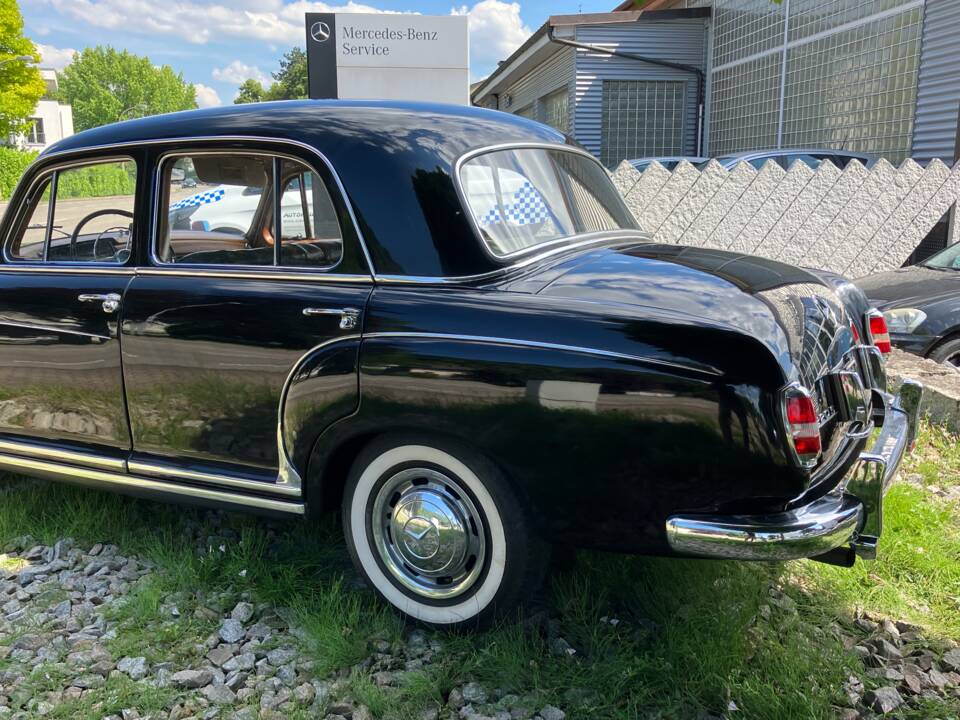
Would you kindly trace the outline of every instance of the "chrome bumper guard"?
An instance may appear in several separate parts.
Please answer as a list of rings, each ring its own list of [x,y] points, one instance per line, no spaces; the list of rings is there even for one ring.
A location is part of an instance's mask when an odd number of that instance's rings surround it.
[[[770,515],[681,515],[670,517],[666,523],[667,539],[674,552],[692,556],[748,560],[785,560],[820,556],[845,546],[864,559],[874,559],[882,528],[882,502],[904,456],[913,447],[923,390],[919,383],[907,379],[896,397],[878,392],[885,405],[881,425],[875,432],[875,440],[868,451],[862,452],[857,462],[834,491],[800,508]]]

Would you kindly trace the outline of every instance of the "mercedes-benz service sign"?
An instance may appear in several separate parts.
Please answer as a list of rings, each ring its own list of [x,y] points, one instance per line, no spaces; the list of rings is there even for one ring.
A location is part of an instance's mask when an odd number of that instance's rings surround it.
[[[468,21],[466,16],[438,16],[344,13],[307,13],[306,18],[306,42],[308,50],[309,95],[313,98],[387,99],[417,100],[469,104]]]

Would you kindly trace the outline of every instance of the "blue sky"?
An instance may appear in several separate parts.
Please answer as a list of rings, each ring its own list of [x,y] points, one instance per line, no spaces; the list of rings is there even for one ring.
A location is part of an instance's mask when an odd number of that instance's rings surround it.
[[[471,72],[474,79],[482,77],[526,39],[551,14],[609,11],[617,0],[561,0],[560,4],[543,0],[474,0],[465,4],[440,0],[341,0],[341,5],[307,0],[20,0],[28,35],[40,47],[44,66],[63,67],[77,50],[102,43],[150,57],[155,64],[168,64],[197,86],[201,106],[232,102],[238,84],[248,76],[266,80],[284,51],[296,44],[303,46],[303,14],[310,11],[415,12],[426,14],[466,13],[470,16]]]

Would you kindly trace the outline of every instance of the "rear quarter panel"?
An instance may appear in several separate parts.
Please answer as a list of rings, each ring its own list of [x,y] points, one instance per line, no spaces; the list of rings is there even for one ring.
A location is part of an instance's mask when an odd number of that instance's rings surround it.
[[[578,545],[650,552],[666,551],[662,521],[673,512],[781,502],[800,493],[802,481],[787,461],[775,423],[774,391],[782,385],[782,374],[771,353],[754,340],[738,334],[643,309],[612,311],[601,305],[494,290],[376,289],[368,307],[360,360],[361,405],[357,413],[327,434],[313,458],[322,464],[323,450],[353,435],[408,429],[455,438],[483,452],[504,469],[540,530],[553,539]]]

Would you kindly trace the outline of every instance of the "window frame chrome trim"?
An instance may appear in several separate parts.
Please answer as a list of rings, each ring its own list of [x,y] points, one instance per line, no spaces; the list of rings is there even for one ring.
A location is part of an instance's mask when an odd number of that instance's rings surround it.
[[[316,147],[300,141],[287,138],[274,138],[257,135],[238,135],[224,135],[159,138],[104,144],[66,150],[51,149],[38,156],[37,162],[49,159],[122,148],[184,143],[203,143],[220,142],[255,143],[279,145],[285,145],[298,148],[319,159],[330,173],[339,192],[353,224],[362,253],[366,261],[371,278],[376,278],[376,270],[349,196],[335,167],[322,151]],[[154,228],[150,227],[150,235],[154,235]]]
[[[12,208],[8,205],[8,209],[16,213],[11,219],[11,225],[3,238],[0,269],[11,267],[22,268],[46,268],[51,267],[64,268],[67,273],[73,268],[86,269],[118,270],[132,267],[132,256],[124,263],[61,261],[46,259],[48,242],[44,241],[44,258],[38,261],[17,259],[11,256],[10,247],[15,235],[26,218],[21,215],[25,209],[23,206]],[[56,177],[57,181],[52,187],[54,193],[58,188],[59,173],[64,170],[114,162],[132,162],[137,169],[137,178],[133,198],[136,211],[140,178],[140,168],[137,159],[131,155],[118,155],[76,160],[76,162],[56,163],[41,170],[31,181],[26,191],[26,197],[31,197],[41,183],[48,178],[52,180]],[[51,193],[51,202],[48,212],[51,216],[55,211],[56,196]],[[47,221],[46,234],[50,233],[54,217],[50,216]],[[135,235],[131,232],[130,244],[134,245]],[[34,162],[36,163],[46,156],[40,155]],[[11,199],[19,194],[15,191]],[[110,150],[112,145],[103,147]]]
[[[162,153],[157,157],[154,176],[155,180],[153,211],[150,219],[149,244],[147,256],[151,264],[149,268],[155,270],[164,270],[168,268],[181,268],[204,271],[213,270],[229,270],[269,273],[271,267],[276,271],[282,272],[298,266],[272,265],[230,265],[166,262],[160,259],[157,254],[159,242],[161,203],[163,191],[163,176],[164,166],[171,157],[192,157],[198,155],[218,155],[231,154],[262,155],[273,160],[282,159],[297,163],[306,167],[322,181],[320,174],[314,166],[295,156],[270,150],[253,150],[233,148],[203,149],[195,151],[173,150]],[[345,205],[350,211],[351,220],[362,248],[372,276],[372,268],[359,227],[341,185],[337,181],[337,188]],[[341,250],[341,256],[334,265],[310,270],[304,269],[299,272],[305,275],[320,276],[335,275],[335,270],[343,261],[344,254]],[[346,244],[343,231],[338,219],[338,227],[342,246]],[[326,166],[334,179],[338,178],[328,162]],[[331,190],[324,181],[324,187],[329,194]],[[270,181],[276,185],[276,177]]]
[[[483,239],[482,231],[476,219],[462,182],[461,171],[467,162],[483,155],[512,150],[550,150],[580,155],[588,159],[599,167],[605,175],[609,176],[605,167],[588,151],[567,144],[546,142],[515,142],[491,145],[472,149],[463,153],[455,160],[453,170],[453,181],[460,204],[477,240],[488,257],[501,264],[516,258],[540,254],[546,249],[571,246],[578,238],[599,233],[616,233],[640,231],[640,228],[622,228],[585,234],[581,233],[567,236],[501,255],[494,252]],[[505,264],[506,269],[514,266]]]

